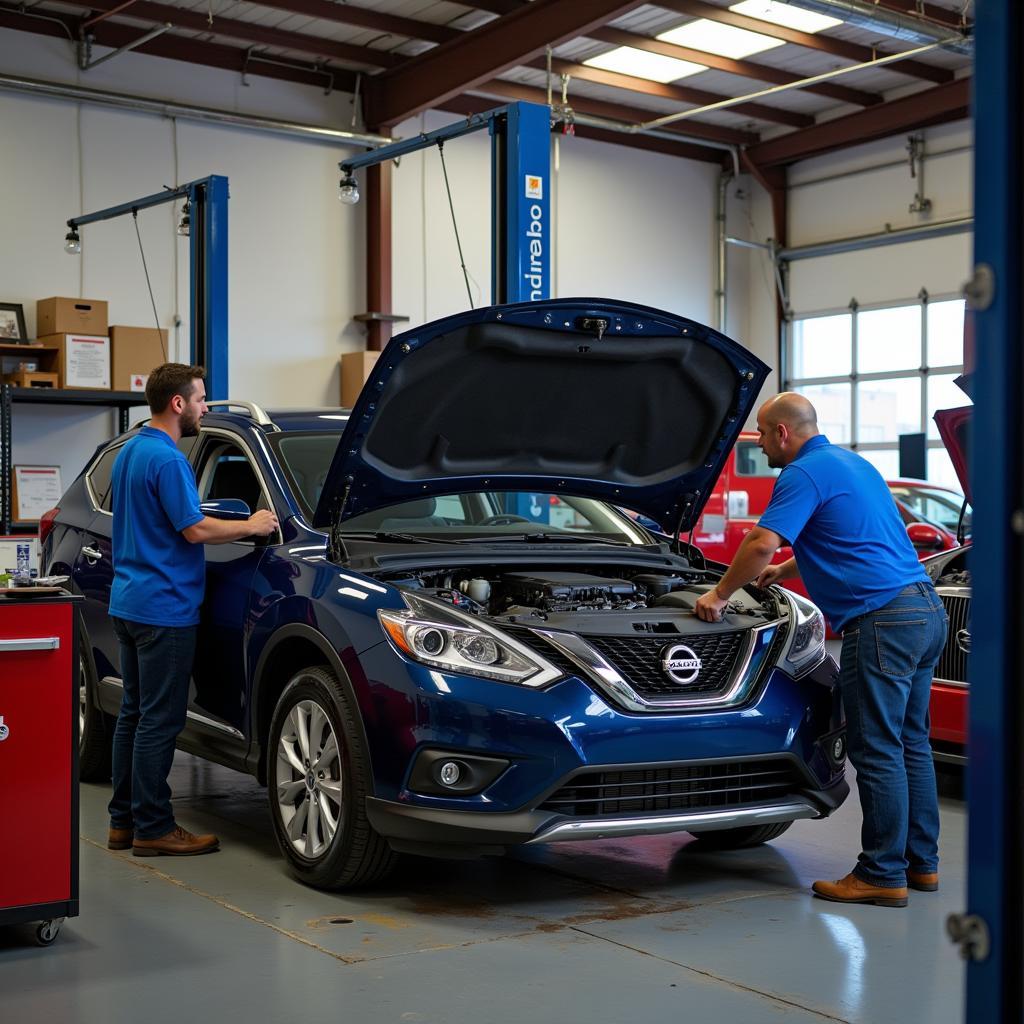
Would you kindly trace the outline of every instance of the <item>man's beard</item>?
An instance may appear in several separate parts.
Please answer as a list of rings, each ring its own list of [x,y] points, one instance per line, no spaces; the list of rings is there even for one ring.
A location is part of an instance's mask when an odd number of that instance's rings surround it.
[[[199,432],[200,417],[194,414],[188,418],[184,414],[179,420],[179,424],[182,437],[190,437],[197,436]]]
[[[770,455],[766,452],[765,454],[767,459],[768,466],[773,469],[784,468],[784,463],[776,457]]]

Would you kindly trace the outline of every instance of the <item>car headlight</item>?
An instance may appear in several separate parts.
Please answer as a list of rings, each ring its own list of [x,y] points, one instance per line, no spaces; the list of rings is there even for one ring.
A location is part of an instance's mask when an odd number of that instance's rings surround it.
[[[825,625],[823,616],[816,606],[799,595],[787,590],[784,594],[790,606],[791,620],[790,635],[782,661],[784,667],[795,677],[801,676],[816,666],[825,657]]]
[[[407,610],[379,609],[377,615],[388,638],[400,653],[415,661],[443,671],[470,675],[537,688],[545,686],[564,674],[524,645],[479,621],[475,617],[435,600],[409,593],[402,593]]]

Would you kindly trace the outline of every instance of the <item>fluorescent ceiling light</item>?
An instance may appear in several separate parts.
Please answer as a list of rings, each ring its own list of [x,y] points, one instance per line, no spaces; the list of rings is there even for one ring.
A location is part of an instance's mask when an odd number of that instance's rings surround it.
[[[784,41],[764,35],[705,19],[699,19],[658,35],[659,40],[707,52],[729,58],[738,59],[779,46],[785,45]]]
[[[814,33],[843,24],[842,20],[799,8],[793,4],[774,0],[742,0],[742,2],[732,4],[729,9],[734,12],[778,25],[809,33]]]
[[[629,47],[621,47],[588,59],[583,62],[586,66],[607,70],[663,83],[668,83],[707,70],[706,66]]]

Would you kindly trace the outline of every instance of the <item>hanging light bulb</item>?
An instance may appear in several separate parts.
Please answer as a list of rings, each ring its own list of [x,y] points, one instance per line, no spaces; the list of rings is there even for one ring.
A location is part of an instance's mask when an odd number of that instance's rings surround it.
[[[351,172],[347,172],[345,176],[339,183],[338,196],[339,200],[344,204],[349,205],[354,205],[358,203],[360,198],[360,194],[357,182]]]
[[[191,209],[190,204],[190,200],[186,199],[182,209],[176,233],[180,236],[187,237],[190,233],[190,215]]]
[[[64,247],[66,253],[74,255],[81,255],[81,240],[76,227],[72,225],[68,225],[70,229],[66,235]]]

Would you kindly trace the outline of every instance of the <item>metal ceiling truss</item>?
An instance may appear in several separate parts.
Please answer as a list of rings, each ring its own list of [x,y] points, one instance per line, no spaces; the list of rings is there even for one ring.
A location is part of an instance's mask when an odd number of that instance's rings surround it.
[[[260,6],[439,45],[411,59],[394,52],[207,14],[151,0],[65,0],[69,4],[100,13],[85,23],[68,15],[34,11],[0,0],[0,25],[89,43],[81,55],[89,67],[92,43],[112,49],[101,61],[127,49],[233,71],[353,92],[361,79],[368,125],[387,126],[428,108],[476,110],[474,91],[538,103],[544,91],[534,85],[504,81],[494,76],[515,66],[547,71],[547,62],[539,55],[546,47],[583,36],[613,45],[625,45],[704,64],[720,71],[818,93],[865,107],[865,111],[818,125],[810,114],[696,88],[684,83],[663,84],[556,58],[550,61],[553,74],[704,109],[727,104],[731,112],[801,130],[761,143],[754,132],[693,120],[683,126],[662,125],[651,109],[575,95],[564,112],[580,135],[639,145],[640,129],[657,129],[661,139],[641,146],[718,162],[722,147],[747,146],[747,162],[762,167],[782,165],[870,139],[967,116],[966,80],[951,81],[953,72],[908,59],[897,60],[870,47],[760,22],[699,0],[661,0],[660,6],[686,16],[705,17],[849,60],[889,57],[889,68],[942,85],[902,99],[884,103],[879,95],[827,81],[809,82],[797,74],[756,62],[722,58],[606,25],[642,4],[639,0],[472,0],[472,6],[500,17],[470,31],[325,0],[258,0]],[[872,0],[872,7],[908,22],[925,15],[935,30],[970,31],[955,13],[913,0]],[[168,32],[168,26],[250,43],[244,48]],[[161,25],[140,38],[140,26],[110,20],[114,14]],[[309,64],[262,50],[270,46],[316,57]],[[382,73],[362,75],[326,61],[342,61]]]

